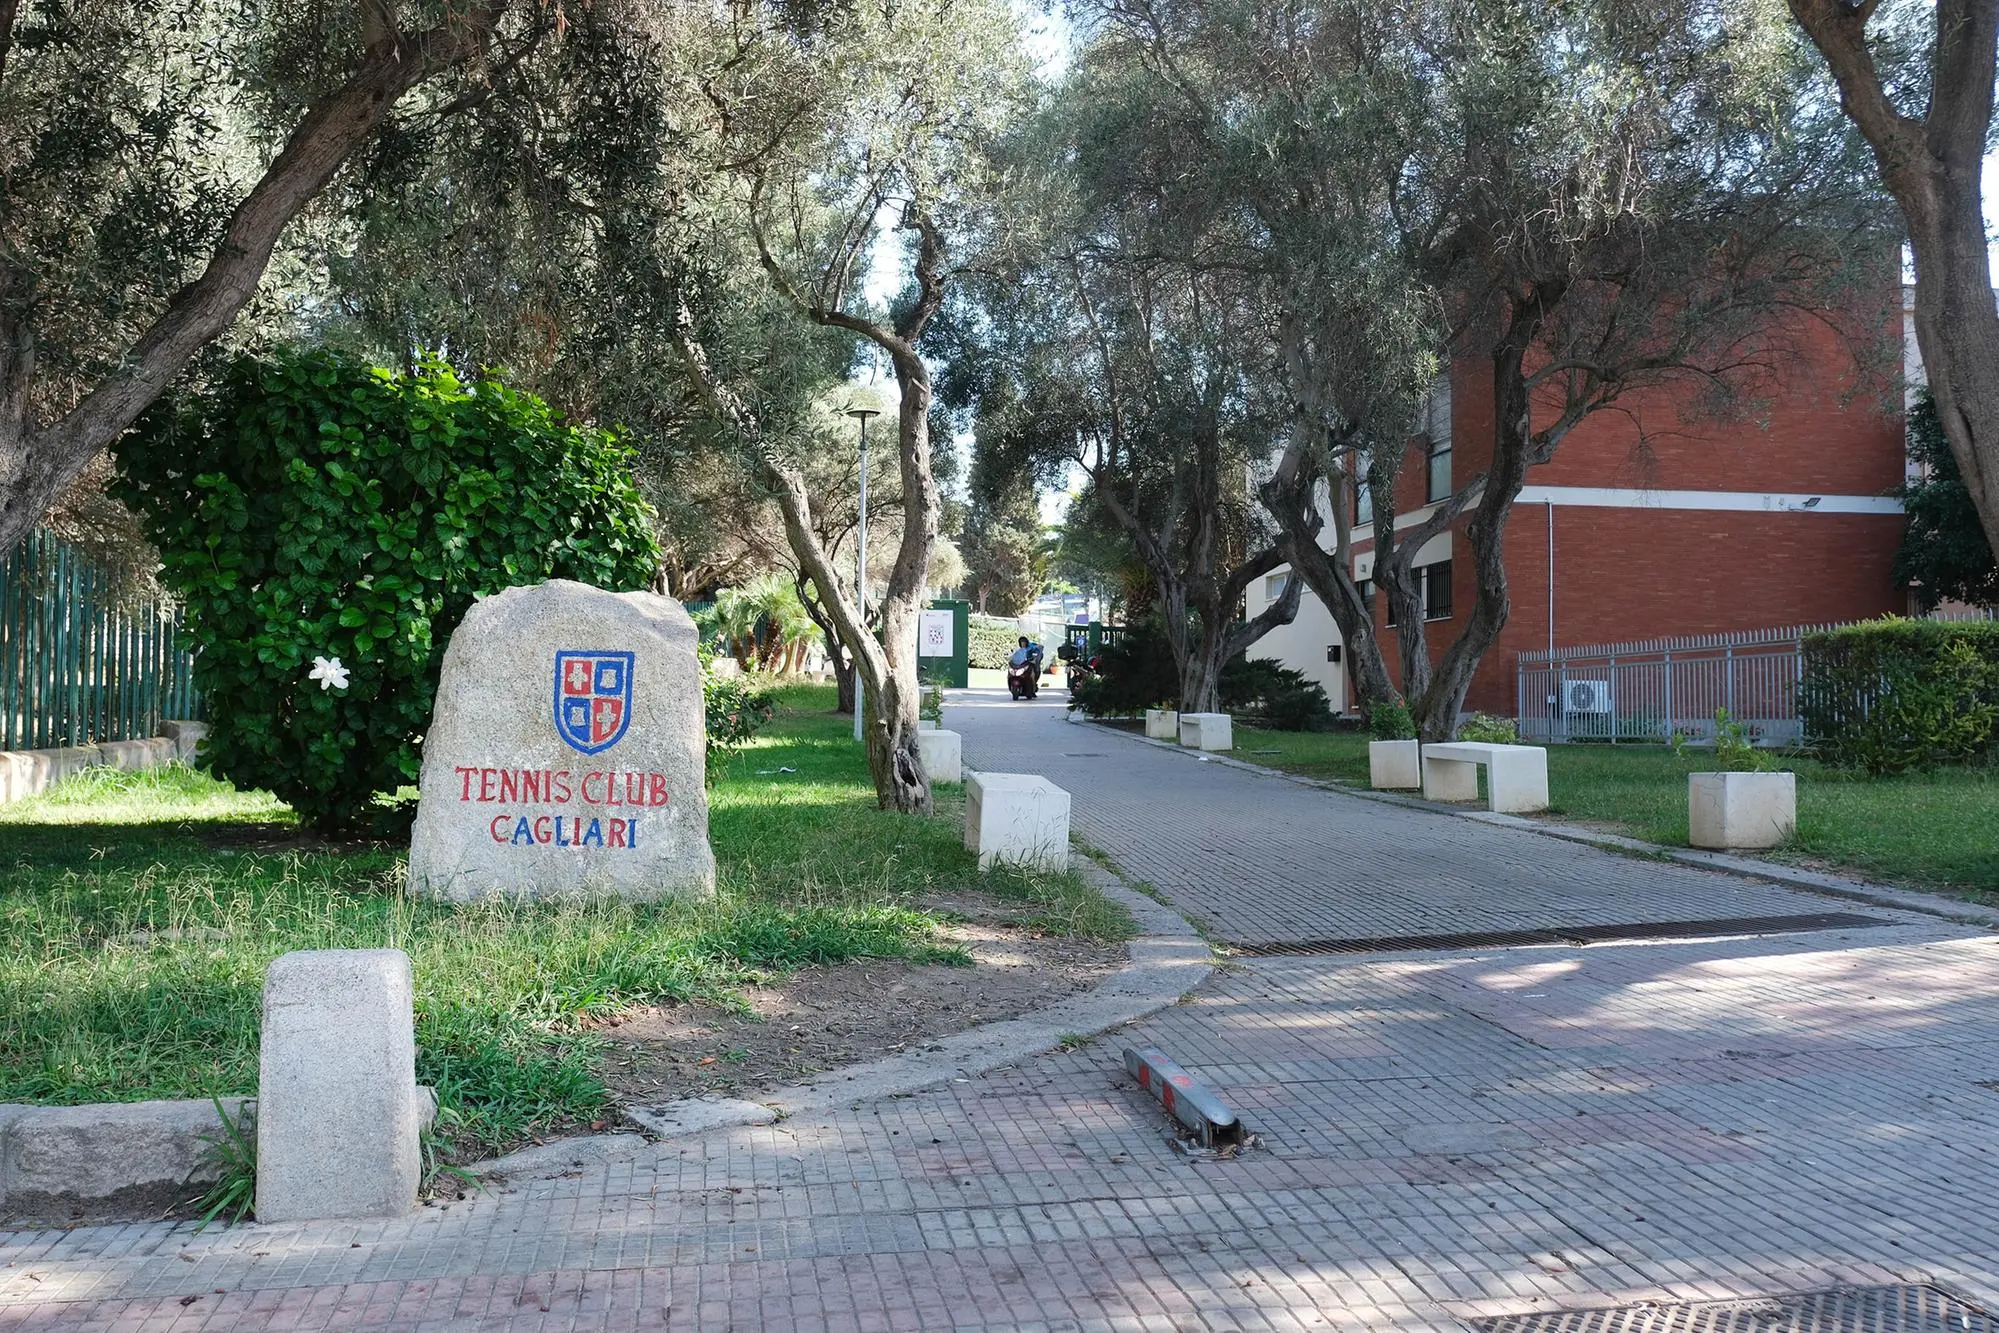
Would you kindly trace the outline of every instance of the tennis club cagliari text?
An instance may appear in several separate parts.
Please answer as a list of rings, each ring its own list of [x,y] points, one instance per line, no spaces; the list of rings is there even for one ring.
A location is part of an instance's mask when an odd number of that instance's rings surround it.
[[[569,770],[470,767],[458,766],[454,771],[461,783],[460,802],[502,806],[489,820],[488,833],[496,843],[517,846],[550,846],[631,850],[638,847],[642,814],[670,804],[666,774],[655,771],[596,770],[579,773]],[[580,806],[586,809],[542,814],[521,812],[518,806]],[[621,814],[600,813],[619,809]]]

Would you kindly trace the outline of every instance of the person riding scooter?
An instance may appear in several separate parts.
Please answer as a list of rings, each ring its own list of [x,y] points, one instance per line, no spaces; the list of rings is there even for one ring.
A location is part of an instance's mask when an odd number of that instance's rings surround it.
[[[1031,642],[1027,636],[1020,636],[1018,647],[1010,657],[1007,673],[1007,682],[1010,693],[1014,699],[1032,699],[1036,697],[1042,665],[1043,651],[1039,644]]]

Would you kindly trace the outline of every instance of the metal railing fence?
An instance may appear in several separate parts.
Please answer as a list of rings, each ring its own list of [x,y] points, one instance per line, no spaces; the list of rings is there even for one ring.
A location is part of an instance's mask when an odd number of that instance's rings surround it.
[[[1522,652],[1516,663],[1517,716],[1522,740],[1547,742],[1578,740],[1665,742],[1676,733],[1692,741],[1713,740],[1716,710],[1726,709],[1730,719],[1745,726],[1755,743],[1774,747],[1800,744],[1804,738],[1798,707],[1798,688],[1803,666],[1802,639],[1806,634],[1838,628],[1840,624],[1817,624]],[[1933,619],[1991,619],[1989,611],[1932,614]]]
[[[0,750],[37,749],[157,736],[162,719],[200,717],[190,657],[178,644],[174,611],[155,599],[123,601],[115,596],[112,577],[71,544],[40,530],[0,559]]]

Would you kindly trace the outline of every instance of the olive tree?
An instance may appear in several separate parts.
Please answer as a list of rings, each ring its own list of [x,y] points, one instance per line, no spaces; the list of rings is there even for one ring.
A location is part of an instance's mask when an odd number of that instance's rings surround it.
[[[880,804],[902,812],[929,812],[932,794],[917,753],[916,620],[937,537],[941,510],[931,441],[932,377],[920,344],[953,279],[952,237],[984,224],[997,204],[985,153],[1027,92],[1012,10],[1000,3],[923,2],[882,8],[858,7],[833,18],[807,42],[770,25],[740,24],[735,53],[705,85],[713,105],[716,152],[739,186],[732,200],[769,290],[792,318],[849,336],[857,352],[881,358],[897,386],[892,440],[901,484],[901,532],[879,605],[879,632],[866,623],[813,522],[813,499],[806,477],[739,390],[715,373],[692,312],[684,324],[683,353],[691,378],[715,411],[737,429],[779,503],[792,551],[865,686],[864,738]],[[863,280],[878,246],[901,244],[910,274],[904,293],[888,310],[870,305]]]
[[[556,14],[503,0],[446,5],[427,0],[381,0],[289,10],[224,5],[213,0],[20,6],[0,3],[0,251],[0,551],[11,547],[204,348],[225,333],[252,302],[281,238],[355,153],[421,88],[433,110],[554,31]]]
[[[1138,46],[1172,107],[1137,120],[1142,136],[1174,138],[1145,188],[1184,200],[1175,215],[1208,219],[1179,243],[1185,259],[1254,275],[1269,317],[1260,365],[1292,405],[1294,432],[1260,490],[1281,527],[1290,561],[1343,626],[1364,700],[1393,692],[1352,575],[1350,516],[1355,491],[1372,490],[1376,577],[1396,612],[1401,688],[1428,739],[1450,735],[1473,675],[1509,616],[1503,537],[1528,469],[1549,459],[1580,422],[1642,388],[1678,382],[1717,413],[1751,405],[1807,321],[1848,306],[1864,324],[1893,264],[1854,170],[1854,141],[1830,111],[1786,24],[1773,12],[1699,0],[1659,6],[1550,0],[1430,0],[1397,7],[1334,4],[1337,21],[1301,25],[1283,0],[1178,7],[1126,0],[1104,12],[1106,40]],[[1489,367],[1497,411],[1486,466],[1398,529],[1392,486],[1420,432],[1430,374],[1457,360]],[[1435,534],[1462,527],[1476,593],[1454,639],[1433,659],[1413,568],[1414,553]]]

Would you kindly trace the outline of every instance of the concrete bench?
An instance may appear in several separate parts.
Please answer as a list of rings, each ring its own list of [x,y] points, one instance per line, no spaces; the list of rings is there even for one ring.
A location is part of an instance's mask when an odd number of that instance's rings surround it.
[[[1377,740],[1369,742],[1370,785],[1372,789],[1417,789],[1423,786],[1420,770],[1420,742],[1414,739]]]
[[[1177,741],[1179,737],[1179,715],[1177,710],[1163,709],[1147,709],[1145,715],[1145,734],[1148,738]]]
[[[1058,871],[1068,868],[1070,794],[1038,775],[979,772],[965,774],[965,848],[976,852],[982,871],[998,861]]]
[[[1182,745],[1206,751],[1225,751],[1232,748],[1232,720],[1228,713],[1180,713],[1179,718],[1179,740]]]
[[[1545,810],[1549,805],[1545,747],[1476,742],[1444,742],[1421,746],[1423,796],[1437,801],[1474,801],[1478,797],[1478,767],[1487,769],[1487,809],[1503,813],[1527,813]]]
[[[920,762],[930,782],[958,782],[962,780],[962,740],[959,732],[940,729],[918,730],[917,735]]]

